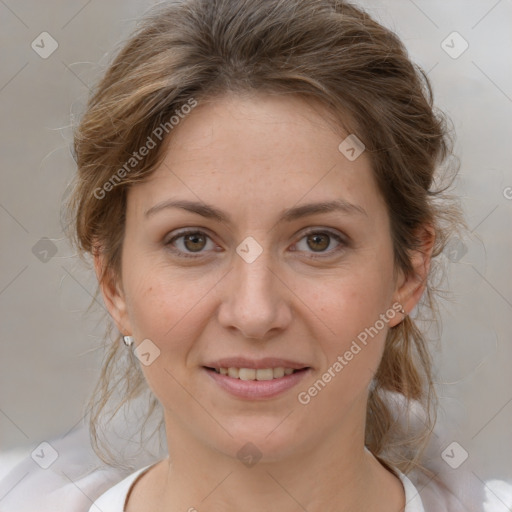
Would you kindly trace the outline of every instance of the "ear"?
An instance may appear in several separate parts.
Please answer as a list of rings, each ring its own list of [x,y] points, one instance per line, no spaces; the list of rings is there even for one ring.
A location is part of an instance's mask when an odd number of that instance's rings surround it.
[[[127,310],[124,294],[121,283],[116,278],[109,269],[105,269],[105,260],[104,256],[99,249],[94,249],[93,254],[95,271],[105,305],[117,328],[122,335],[132,335],[132,331]]]
[[[419,236],[422,242],[420,247],[410,253],[410,257],[412,268],[411,272],[407,277],[401,269],[400,271],[394,296],[396,302],[400,303],[406,314],[410,313],[418,303],[424,293],[430,268],[431,258],[435,240],[435,231],[432,225],[426,224],[420,228]],[[396,315],[394,319],[389,323],[391,327],[398,324],[404,318],[400,315]]]

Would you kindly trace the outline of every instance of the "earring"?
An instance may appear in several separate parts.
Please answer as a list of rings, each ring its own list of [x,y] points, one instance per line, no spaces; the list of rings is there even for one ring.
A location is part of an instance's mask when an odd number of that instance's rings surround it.
[[[404,314],[404,317],[408,315],[407,314],[404,309],[402,305],[401,308],[400,312],[403,316]]]
[[[125,345],[129,347],[130,346],[134,343],[134,338],[131,336],[123,336],[123,341]]]

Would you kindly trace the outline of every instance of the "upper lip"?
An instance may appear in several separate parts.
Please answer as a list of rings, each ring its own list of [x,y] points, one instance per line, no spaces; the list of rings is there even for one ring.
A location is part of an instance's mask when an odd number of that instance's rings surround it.
[[[308,365],[299,362],[278,358],[271,358],[269,357],[257,360],[253,359],[248,359],[244,357],[232,357],[221,359],[207,363],[204,366],[211,368],[228,368],[232,367],[239,368],[244,368],[259,369],[283,367],[285,368],[300,369],[307,368]]]

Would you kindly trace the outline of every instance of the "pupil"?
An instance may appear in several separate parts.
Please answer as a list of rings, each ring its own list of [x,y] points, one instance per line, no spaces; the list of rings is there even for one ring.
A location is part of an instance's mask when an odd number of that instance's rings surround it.
[[[329,244],[328,239],[329,238],[325,235],[319,234],[321,235],[316,234],[311,236],[311,239],[317,240],[323,238],[324,241],[323,247],[320,247],[321,250],[327,248]],[[310,248],[314,249],[314,248],[313,246],[312,248],[310,243]],[[318,242],[314,242],[315,244]],[[326,242],[327,240],[327,243],[324,242]]]
[[[197,240],[203,240],[204,242],[204,237],[199,234],[188,234],[185,240],[185,244],[187,248],[188,249],[192,251],[197,250],[199,250],[203,247],[190,247],[189,242],[192,242],[192,244],[198,244]]]

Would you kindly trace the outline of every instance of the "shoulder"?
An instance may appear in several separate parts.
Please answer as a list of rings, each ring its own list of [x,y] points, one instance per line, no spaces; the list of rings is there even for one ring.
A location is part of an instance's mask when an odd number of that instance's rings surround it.
[[[141,468],[127,476],[112,468],[103,468],[97,467],[89,469],[72,464],[53,466],[47,469],[43,469],[37,466],[29,455],[0,479],[0,509],[4,512],[56,512],[123,512],[125,500],[133,484],[152,465]]]
[[[420,462],[423,468],[417,468],[407,473],[407,477],[415,489],[410,492],[419,494],[425,512],[496,512],[509,512],[512,508],[512,481],[490,480],[483,478],[473,466],[470,458],[459,457],[457,464],[451,464],[446,454],[454,455],[455,450],[464,456],[465,441],[453,442],[461,436],[458,429],[463,413],[452,410],[448,413],[440,407],[434,429]],[[411,433],[423,426],[423,410],[420,405],[412,401],[409,405],[400,394],[389,392],[388,397],[396,414],[396,420],[403,423]]]
[[[156,464],[151,464],[136,471],[129,475],[121,481],[109,489],[96,499],[90,508],[88,512],[96,512],[99,510],[106,512],[124,512],[126,502],[131,490],[138,479],[152,467]]]
[[[405,502],[406,504],[404,512],[429,512],[424,509],[422,500],[420,494],[414,485],[408,477],[399,471],[395,470],[398,477],[401,481],[404,488],[405,494]]]
[[[417,494],[421,499],[423,509],[417,509],[426,512],[476,512],[509,512],[512,508],[512,483],[501,480],[490,480],[482,481],[470,468],[459,472],[455,471],[450,472],[442,468],[437,467],[438,472],[435,476],[431,476],[419,470],[412,470],[407,476],[412,486],[411,495]],[[410,510],[406,507],[405,512],[416,512],[415,507]]]
[[[39,467],[29,454],[14,467],[5,474],[0,481],[0,507],[3,512],[32,512],[36,510],[40,512],[88,512],[92,501],[125,476],[116,469],[82,464],[78,461],[58,461],[47,468]]]
[[[16,450],[18,456],[10,459],[7,454],[0,459],[1,466],[0,489],[0,508],[2,512],[75,512],[88,512],[92,502],[129,475],[134,469],[121,469],[106,465],[98,459],[91,446],[88,429],[83,425],[61,437]],[[144,460],[138,459],[135,467],[143,467],[155,459]]]

